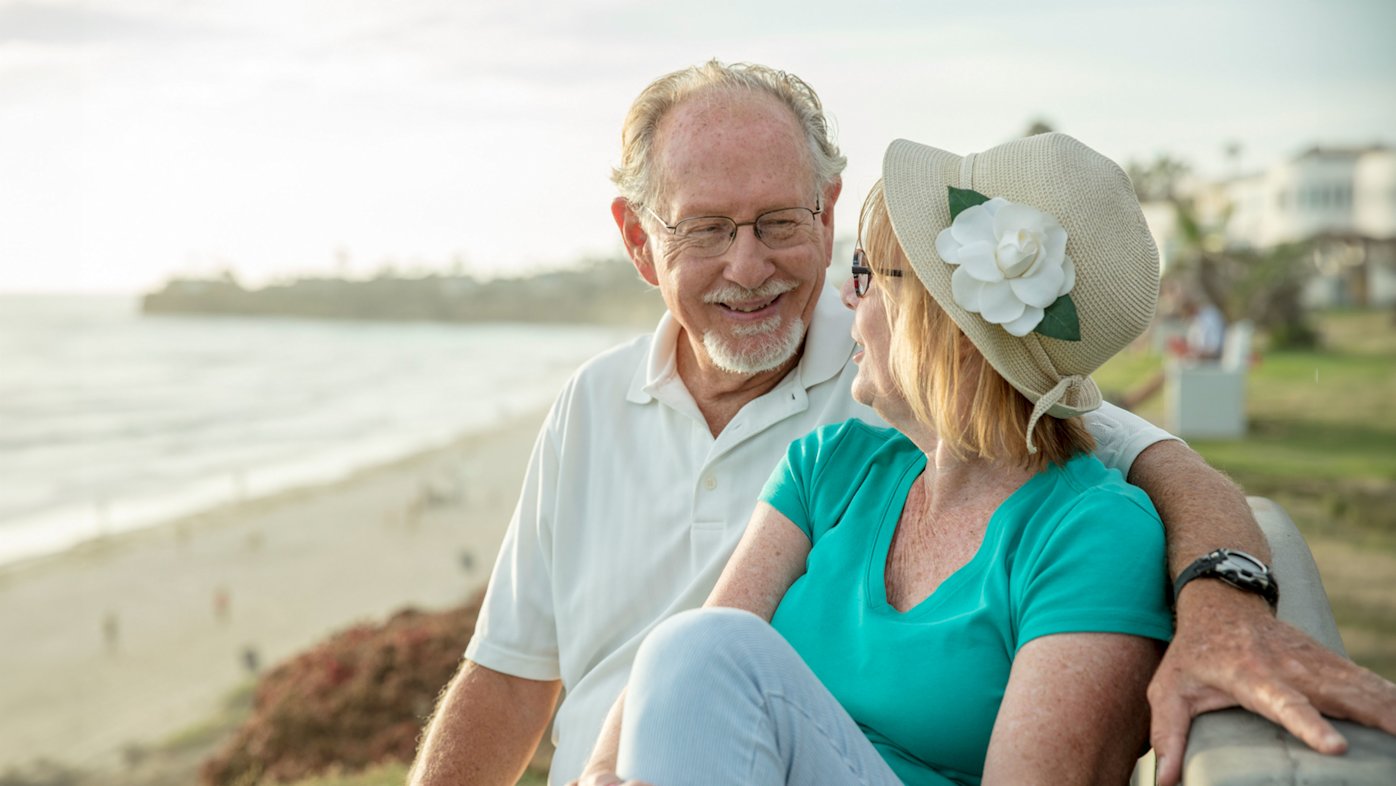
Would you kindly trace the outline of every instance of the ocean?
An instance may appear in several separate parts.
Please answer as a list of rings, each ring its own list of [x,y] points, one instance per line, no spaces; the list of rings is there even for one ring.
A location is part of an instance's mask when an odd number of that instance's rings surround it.
[[[637,333],[637,329],[580,325],[391,323],[294,319],[141,315],[136,297],[0,296],[0,564],[59,551],[85,540],[152,525],[223,504],[344,477],[353,471],[443,445],[507,418],[546,407],[569,374],[586,358]]]

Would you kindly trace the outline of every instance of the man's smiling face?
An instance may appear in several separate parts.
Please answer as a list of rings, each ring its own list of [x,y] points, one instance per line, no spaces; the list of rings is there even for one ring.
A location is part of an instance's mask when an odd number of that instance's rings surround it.
[[[649,224],[653,279],[693,351],[724,371],[749,375],[782,367],[798,355],[824,281],[831,236],[830,211],[816,216],[808,241],[789,248],[770,249],[756,237],[752,227],[741,227],[728,250],[715,257],[696,257],[652,218]],[[657,140],[657,163],[662,196],[654,210],[672,225],[683,219],[704,216],[728,216],[741,224],[770,211],[793,207],[820,208],[804,139],[793,113],[767,96],[739,94],[696,97],[673,109],[662,121]]]

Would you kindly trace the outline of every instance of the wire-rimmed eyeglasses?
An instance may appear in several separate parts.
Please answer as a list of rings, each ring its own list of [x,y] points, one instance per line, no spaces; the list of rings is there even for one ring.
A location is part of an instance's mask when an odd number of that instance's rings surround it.
[[[874,271],[867,263],[867,256],[863,248],[856,248],[853,254],[852,267],[852,275],[855,295],[860,298],[866,296],[872,281]],[[887,269],[878,274],[900,278],[904,273],[898,269]]]
[[[817,201],[816,208],[792,207],[766,212],[747,222],[738,222],[727,216],[704,216],[685,218],[671,225],[647,205],[643,208],[672,234],[685,252],[697,257],[713,257],[724,253],[732,244],[740,227],[751,226],[757,238],[770,249],[776,250],[794,247],[810,241],[815,237],[816,216],[822,214],[822,201]]]

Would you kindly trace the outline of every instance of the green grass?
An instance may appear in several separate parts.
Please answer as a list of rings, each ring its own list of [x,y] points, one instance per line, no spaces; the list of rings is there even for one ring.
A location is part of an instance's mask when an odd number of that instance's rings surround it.
[[[1391,312],[1349,311],[1318,314],[1316,321],[1324,339],[1323,348],[1309,352],[1263,349],[1247,380],[1248,434],[1236,441],[1198,440],[1189,443],[1214,466],[1232,476],[1249,494],[1269,497],[1285,507],[1307,539],[1330,538],[1360,546],[1366,552],[1390,557],[1384,581],[1396,576],[1396,323]],[[1355,660],[1396,681],[1396,602],[1375,607],[1328,582],[1330,599],[1342,633]],[[1160,370],[1162,357],[1146,350],[1132,349],[1114,358],[1094,376],[1104,391],[1127,391]],[[1139,414],[1164,426],[1162,393],[1137,409]],[[1331,566],[1319,565],[1326,574]]]
[[[1237,480],[1249,493],[1271,497],[1284,506],[1306,536],[1338,537],[1389,554],[1396,572],[1396,325],[1388,312],[1323,313],[1318,320],[1326,345],[1321,351],[1265,351],[1249,376],[1247,402],[1250,426],[1247,438],[1235,441],[1198,441],[1191,443],[1208,461]],[[1355,659],[1391,679],[1396,679],[1396,617],[1391,606],[1379,606],[1329,590],[1335,614]],[[1104,390],[1127,390],[1158,371],[1162,358],[1148,351],[1130,350],[1115,358],[1095,375]],[[399,786],[406,781],[407,765],[389,764],[355,775],[326,776],[299,782],[293,786]],[[1140,414],[1164,426],[1162,395],[1139,408]],[[519,782],[520,786],[546,786],[546,774],[530,770]],[[1367,642],[1364,649],[1353,648],[1353,640]],[[204,730],[191,730],[190,735],[202,738]]]
[[[254,680],[248,679],[224,697],[222,709],[216,714],[200,722],[182,729],[163,740],[156,746],[159,751],[175,754],[187,751],[206,752],[237,728],[247,718],[251,711],[256,685]]]
[[[406,782],[409,766],[404,764],[391,763],[350,775],[328,775],[297,782],[289,786],[401,786]],[[518,782],[517,786],[546,786],[547,781],[546,773],[529,769]]]
[[[1396,326],[1388,312],[1365,311],[1320,314],[1317,320],[1326,345],[1318,351],[1262,351],[1247,380],[1247,405],[1251,431],[1241,441],[1197,441],[1193,446],[1223,469],[1274,481],[1334,480],[1346,483],[1390,484],[1396,481]],[[1103,389],[1126,390],[1161,367],[1159,355],[1132,349],[1116,357],[1095,374]],[[1161,423],[1163,404],[1160,395],[1139,409],[1140,414]]]
[[[1317,481],[1362,485],[1396,484],[1396,327],[1386,312],[1348,312],[1320,315],[1319,322],[1328,346],[1319,351],[1261,351],[1259,362],[1251,369],[1247,385],[1247,404],[1250,426],[1246,439],[1236,441],[1195,441],[1193,446],[1222,470],[1272,486],[1292,481],[1307,485]],[[1127,390],[1159,369],[1162,358],[1147,351],[1129,350],[1112,360],[1095,375],[1103,390]],[[1161,394],[1139,408],[1140,414],[1165,426]]]
[[[329,775],[296,782],[293,786],[402,786],[406,781],[409,766],[401,763],[391,763],[350,775]]]

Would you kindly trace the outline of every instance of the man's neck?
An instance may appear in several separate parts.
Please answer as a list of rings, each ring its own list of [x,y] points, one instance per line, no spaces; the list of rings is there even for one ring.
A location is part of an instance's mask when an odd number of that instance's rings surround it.
[[[677,372],[703,416],[713,437],[717,437],[746,404],[772,390],[797,365],[804,349],[803,345],[790,359],[777,368],[753,374],[743,374],[727,371],[716,366],[702,353],[696,352],[685,330],[678,337],[676,359]]]

